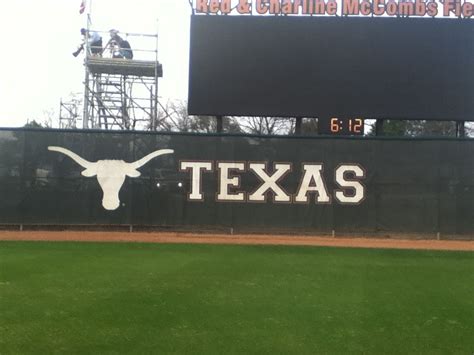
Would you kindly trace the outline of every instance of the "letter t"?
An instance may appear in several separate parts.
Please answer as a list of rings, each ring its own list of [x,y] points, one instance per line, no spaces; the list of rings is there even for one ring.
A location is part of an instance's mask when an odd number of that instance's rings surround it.
[[[194,200],[203,201],[201,177],[203,170],[208,171],[213,171],[212,162],[188,162],[184,161],[180,163],[180,171],[187,171],[191,170],[191,176],[192,182],[191,187],[191,191],[188,197],[189,200]]]

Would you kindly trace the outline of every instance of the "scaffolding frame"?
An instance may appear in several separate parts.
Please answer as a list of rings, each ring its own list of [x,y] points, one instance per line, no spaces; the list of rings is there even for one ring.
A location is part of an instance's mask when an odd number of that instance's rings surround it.
[[[71,97],[66,101],[60,100],[59,117],[59,128],[64,129],[75,129],[81,126],[82,117],[81,113],[82,105],[82,99],[79,99],[77,94],[71,94]]]
[[[93,31],[102,34],[110,31],[97,31],[90,29],[90,16],[88,22],[84,45],[85,53],[84,65],[85,69],[83,117],[83,128],[103,129],[108,130],[156,130],[159,111],[158,92],[158,78],[162,77],[163,73],[162,65],[158,62],[158,30],[156,34],[123,33],[128,40],[129,37],[154,40],[154,48],[139,49],[133,48],[135,55],[134,59],[113,58],[113,47],[108,48],[109,42],[100,55],[92,55],[88,35]],[[144,60],[136,59],[137,55],[144,57],[149,56]]]

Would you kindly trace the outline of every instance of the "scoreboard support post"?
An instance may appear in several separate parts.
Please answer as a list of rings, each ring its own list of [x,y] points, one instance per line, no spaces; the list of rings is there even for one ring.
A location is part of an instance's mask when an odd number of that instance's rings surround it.
[[[296,117],[295,128],[295,135],[301,135],[302,131],[302,117]]]
[[[456,137],[460,138],[464,138],[465,136],[465,121],[456,121]]]
[[[222,115],[218,115],[217,117],[216,115],[216,124],[217,122],[216,129],[217,133],[222,133],[223,131],[223,117]]]
[[[378,119],[376,120],[375,129],[375,135],[378,136],[383,136],[384,134],[384,130],[383,128],[384,124],[384,120],[382,119]]]

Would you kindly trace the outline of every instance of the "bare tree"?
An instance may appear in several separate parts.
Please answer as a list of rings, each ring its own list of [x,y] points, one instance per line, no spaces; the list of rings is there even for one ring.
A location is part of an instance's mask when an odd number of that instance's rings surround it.
[[[456,136],[456,123],[452,121],[416,121],[408,121],[407,130],[408,135],[413,136],[449,136],[453,137]]]
[[[43,110],[42,114],[38,117],[33,119],[28,119],[26,125],[25,123],[24,127],[35,128],[52,128],[55,122],[58,122],[57,116],[57,112],[54,109],[50,108],[51,109]]]
[[[383,134],[386,136],[411,137],[455,137],[457,132],[456,123],[455,121],[416,120],[385,120],[383,126]],[[474,122],[466,122],[465,127],[465,133],[468,138],[474,136]],[[375,121],[374,123],[370,135],[375,135]]]
[[[167,131],[187,132],[208,133],[215,133],[217,130],[217,122],[215,117],[211,116],[189,116],[187,110],[187,102],[179,100],[168,100],[163,106],[162,104],[156,126],[158,130]],[[223,120],[224,132],[228,132],[232,133],[241,132],[240,126],[234,118],[230,117],[224,117]]]
[[[217,121],[216,117],[212,116],[205,116],[199,115],[197,116],[191,116],[191,120],[192,122],[191,127],[193,132],[208,133],[213,133],[217,132]],[[240,126],[235,118],[231,117],[223,116],[223,132],[228,133],[241,133],[242,131]]]
[[[168,100],[164,105],[160,105],[161,109],[157,119],[156,126],[158,130],[169,131],[187,132],[190,131],[190,118],[188,114],[186,105],[183,101],[177,100]]]
[[[239,124],[243,132],[254,134],[267,135],[287,134],[294,131],[294,119],[284,118],[278,117],[240,117],[235,119]]]
[[[467,122],[465,126],[465,132],[467,137],[474,137],[474,122]]]
[[[50,109],[44,110],[43,111],[43,126],[46,128],[52,128],[55,124],[55,123],[59,124],[58,114],[57,111],[51,108]]]

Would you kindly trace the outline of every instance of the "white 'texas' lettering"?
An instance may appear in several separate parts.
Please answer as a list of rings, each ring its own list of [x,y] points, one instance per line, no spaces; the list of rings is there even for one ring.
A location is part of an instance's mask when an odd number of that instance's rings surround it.
[[[262,163],[250,163],[250,170],[254,171],[257,176],[264,182],[254,193],[250,194],[248,200],[254,202],[261,202],[265,201],[265,193],[269,190],[274,192],[274,202],[290,202],[291,198],[277,183],[277,181],[284,177],[287,173],[291,171],[291,164],[287,164],[281,163],[275,164],[275,171],[273,175],[268,175],[266,171],[266,164]]]
[[[360,166],[356,165],[341,165],[336,169],[335,178],[336,182],[343,190],[335,190],[335,196],[338,201],[345,204],[356,204],[360,203],[364,199],[365,193],[365,188],[363,184],[359,181],[351,180],[347,180],[346,177],[347,174],[352,174],[358,178],[365,178],[365,172]],[[353,191],[352,195],[347,194],[347,188]]]
[[[212,171],[212,162],[180,162],[180,171],[191,171],[191,178],[192,182],[191,187],[191,192],[188,196],[189,200],[203,201],[202,187],[202,171]]]
[[[295,198],[295,202],[302,203],[308,203],[308,192],[314,192],[317,194],[316,199],[316,203],[329,203],[330,199],[322,176],[323,166],[322,164],[303,164],[304,175],[299,187],[298,192]]]
[[[231,193],[229,190],[230,187],[240,187],[240,176],[230,176],[230,171],[234,170],[242,172],[245,171],[245,164],[236,162],[218,162],[219,178],[219,191],[217,195],[217,201],[244,201],[245,197],[244,192]]]

